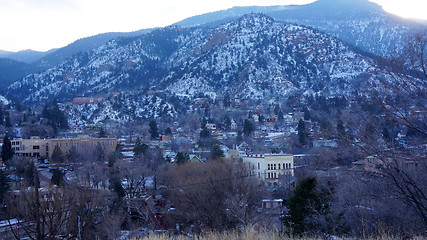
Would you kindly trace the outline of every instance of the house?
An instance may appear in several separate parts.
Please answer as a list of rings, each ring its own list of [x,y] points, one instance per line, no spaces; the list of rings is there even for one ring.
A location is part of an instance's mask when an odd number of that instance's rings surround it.
[[[216,130],[217,128],[216,124],[210,123],[208,123],[204,126],[208,129],[211,130]]]
[[[294,156],[291,154],[245,154],[247,155],[242,157],[244,163],[246,167],[250,172],[250,174],[265,182],[266,184],[271,185],[277,185],[279,181],[279,176],[285,175],[294,176]]]
[[[98,98],[88,97],[76,97],[78,98],[73,98],[73,103],[74,105],[83,104],[94,103],[101,102],[106,100],[106,98],[102,97]]]
[[[200,159],[197,155],[193,154],[190,154],[189,157],[189,161],[195,163],[204,163],[202,159]]]
[[[266,209],[277,208],[281,208],[283,205],[283,199],[263,199],[262,202],[262,208]]]

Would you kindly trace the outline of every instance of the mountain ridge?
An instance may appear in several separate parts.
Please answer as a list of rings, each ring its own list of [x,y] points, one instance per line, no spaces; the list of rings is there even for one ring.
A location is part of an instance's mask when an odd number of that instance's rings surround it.
[[[10,86],[9,93],[26,102],[43,102],[53,98],[68,101],[77,96],[126,91],[165,90],[172,94],[187,95],[191,98],[203,93],[212,92],[219,95],[229,92],[243,98],[281,98],[293,93],[320,92],[327,94],[347,94],[355,89],[351,85],[358,85],[360,81],[368,79],[365,72],[370,72],[374,66],[373,60],[337,39],[307,27],[281,22],[262,14],[251,14],[214,28],[184,28],[173,26],[155,30],[139,37],[116,39],[94,50],[78,54],[59,65],[40,74],[32,74]]]

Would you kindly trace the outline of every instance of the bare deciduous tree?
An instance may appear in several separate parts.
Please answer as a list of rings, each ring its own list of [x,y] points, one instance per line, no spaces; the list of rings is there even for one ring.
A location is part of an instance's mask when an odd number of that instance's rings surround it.
[[[367,156],[371,156],[371,163],[375,170],[367,173],[380,176],[393,186],[395,194],[389,195],[397,197],[414,210],[419,218],[424,224],[424,229],[427,228],[427,180],[426,176],[427,164],[425,145],[427,138],[427,36],[427,32],[409,38],[405,49],[400,57],[384,61],[379,71],[381,77],[375,79],[368,84],[365,91],[361,94],[358,105],[353,109],[353,119],[347,117],[347,137],[364,152]]]

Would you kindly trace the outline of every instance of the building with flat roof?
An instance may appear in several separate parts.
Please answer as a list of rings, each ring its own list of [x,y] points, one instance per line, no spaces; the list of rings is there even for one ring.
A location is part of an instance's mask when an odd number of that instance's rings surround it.
[[[292,154],[246,154],[242,158],[245,165],[252,175],[256,176],[259,179],[269,184],[273,184],[279,182],[279,176],[285,175],[290,176],[294,176],[294,159]]]
[[[16,155],[24,157],[30,157],[39,158],[50,159],[56,146],[59,147],[64,155],[67,155],[73,147],[79,152],[83,153],[92,152],[99,146],[108,154],[115,151],[117,144],[117,138],[93,138],[89,136],[85,135],[80,135],[75,138],[44,139],[40,139],[39,137],[32,137],[29,139],[17,139],[11,140],[12,148]]]
[[[34,136],[29,139],[21,139],[23,138],[15,139],[11,140],[12,149],[15,153],[15,155],[25,157],[44,158],[48,158],[49,149],[48,148],[48,140],[46,139],[41,139],[38,137]]]

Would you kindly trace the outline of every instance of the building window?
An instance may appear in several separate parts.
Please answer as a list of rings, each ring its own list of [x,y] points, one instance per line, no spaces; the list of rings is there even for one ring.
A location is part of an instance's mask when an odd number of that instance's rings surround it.
[[[34,150],[39,149],[40,149],[40,146],[36,145],[34,145],[33,148]]]
[[[258,170],[260,170],[260,163],[258,161]]]
[[[69,142],[65,143],[65,146],[68,147],[68,143]]]

